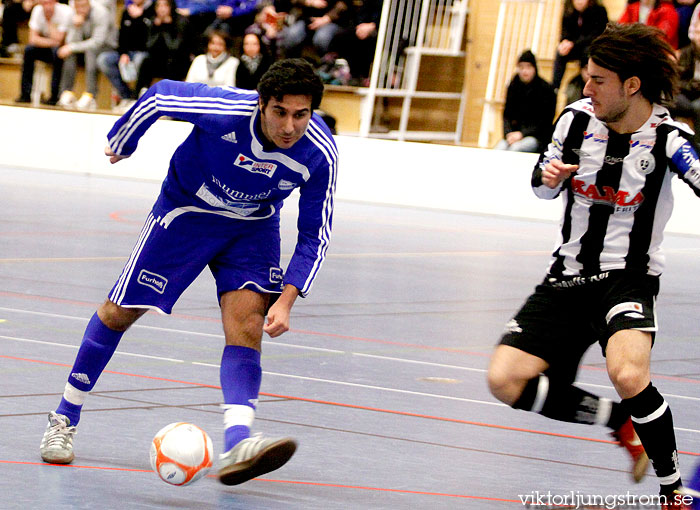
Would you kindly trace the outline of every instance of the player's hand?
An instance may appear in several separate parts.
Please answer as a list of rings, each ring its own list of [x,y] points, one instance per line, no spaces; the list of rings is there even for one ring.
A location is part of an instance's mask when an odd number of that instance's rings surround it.
[[[263,331],[273,338],[281,335],[289,330],[290,316],[290,310],[288,308],[278,301],[269,309],[267,316],[267,322],[263,327]]]
[[[546,164],[542,174],[541,179],[543,184],[550,188],[554,189],[562,182],[570,177],[574,173],[578,170],[578,165],[567,164],[559,160],[553,160]]]
[[[300,292],[297,288],[290,284],[285,284],[284,288],[278,299],[270,308],[267,314],[267,321],[262,330],[273,338],[279,336],[289,330],[290,314],[293,305]]]
[[[130,157],[130,155],[119,155],[115,154],[109,146],[107,146],[104,151],[105,155],[110,158],[109,160],[111,164],[115,164],[123,159]]]

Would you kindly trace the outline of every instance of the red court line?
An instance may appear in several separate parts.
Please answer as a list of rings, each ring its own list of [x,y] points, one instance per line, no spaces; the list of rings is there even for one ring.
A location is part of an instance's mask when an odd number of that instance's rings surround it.
[[[425,350],[431,350],[458,353],[477,356],[488,357],[490,353],[475,352],[461,349],[441,347],[377,339],[352,336],[338,334],[295,329],[291,329],[288,331],[299,334],[366,342]],[[97,308],[98,304],[94,303],[47,296],[31,295],[7,291],[0,291],[0,297],[6,297],[67,304],[85,307]],[[188,320],[219,323],[221,322],[219,318],[215,318],[183,314],[173,313],[171,316]],[[151,311],[147,313],[158,313]]]
[[[357,490],[418,495],[457,498],[487,501],[493,501],[519,503],[521,501],[499,498],[494,498],[468,495],[421,491],[416,491],[377,487],[373,487],[317,482],[287,480],[254,478],[252,481],[321,487],[338,488]],[[64,468],[87,469],[125,472],[154,473],[149,469],[123,468],[69,464],[71,465],[50,464],[43,462],[15,461],[0,460],[0,464],[41,466],[45,467]],[[218,475],[210,474],[207,478],[218,478]]]
[[[612,444],[619,444],[615,441],[545,431],[500,425],[424,414],[405,411],[386,409],[339,402],[321,400],[302,397],[261,392],[260,395],[264,396],[346,408],[361,410],[440,421],[489,428],[571,439],[593,442]],[[134,377],[216,389],[220,389],[220,386],[188,381],[108,370],[104,370],[104,373]],[[68,364],[3,355],[0,358],[44,364],[68,367],[73,366]],[[700,456],[700,453],[683,451],[679,451],[678,453],[694,456]]]
[[[69,465],[53,464],[42,462],[16,461],[0,460],[0,464],[30,465],[39,466],[43,466],[63,468],[91,469],[100,470],[130,472],[141,472],[146,473],[153,472],[150,470],[139,469],[133,468],[122,468],[99,466],[78,465],[72,464]]]
[[[487,501],[509,502],[522,504],[521,501],[508,499],[477,496],[455,494],[418,491],[372,487],[350,485],[300,481],[266,479],[258,478],[257,481],[266,482],[292,484],[306,485],[337,488],[343,488],[361,490],[386,492],[407,494],[436,496],[469,499]]]

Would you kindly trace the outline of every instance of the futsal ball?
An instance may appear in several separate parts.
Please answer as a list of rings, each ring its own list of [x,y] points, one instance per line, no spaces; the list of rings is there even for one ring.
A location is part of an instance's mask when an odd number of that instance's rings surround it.
[[[163,481],[173,485],[184,486],[192,483],[204,476],[212,466],[213,449],[211,439],[204,430],[190,423],[176,422],[168,425],[158,431],[152,441],[150,451],[150,461],[153,469]]]

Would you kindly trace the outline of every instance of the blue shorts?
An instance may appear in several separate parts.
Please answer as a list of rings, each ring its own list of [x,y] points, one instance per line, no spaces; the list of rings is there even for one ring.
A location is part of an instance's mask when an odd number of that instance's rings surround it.
[[[208,265],[215,279],[219,299],[223,293],[246,288],[261,293],[281,293],[284,273],[280,267],[280,237],[278,216],[255,220],[240,219],[193,207],[179,207],[161,194],[148,217],[137,242],[120,276],[109,295],[110,301],[127,308],[151,308],[170,314],[174,304],[185,290]]]

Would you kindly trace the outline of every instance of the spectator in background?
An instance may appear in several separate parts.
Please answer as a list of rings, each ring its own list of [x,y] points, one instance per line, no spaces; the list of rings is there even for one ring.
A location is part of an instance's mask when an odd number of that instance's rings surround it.
[[[537,63],[534,55],[529,49],[520,54],[517,65],[517,71],[508,87],[503,116],[504,139],[498,142],[494,149],[524,152],[539,152],[543,150],[551,138],[552,128],[556,104],[556,96],[550,84],[538,75]]]
[[[258,34],[254,33],[249,33],[244,36],[242,48],[240,63],[236,71],[236,87],[249,90],[256,90],[259,80],[273,62],[273,60],[266,51]]]
[[[64,60],[60,89],[62,93],[57,105],[67,108],[75,107],[80,110],[94,110],[97,106],[96,100],[98,76],[97,57],[102,52],[116,47],[117,39],[117,31],[114,21],[108,10],[98,3],[92,4],[90,0],[73,0],[74,14],[72,23],[68,31],[65,44],[58,49],[57,55]],[[85,91],[77,101],[73,89],[77,73],[78,61],[78,55],[83,55],[85,67]]]
[[[581,59],[579,63],[579,74],[570,80],[566,88],[566,103],[569,104],[584,98],[583,90],[589,78],[588,67],[588,55],[586,54]]]
[[[141,90],[149,87],[154,78],[166,78],[174,80],[184,80],[189,64],[187,49],[185,45],[185,36],[187,28],[187,19],[179,15],[176,11],[175,0],[156,0],[155,7],[155,15],[148,29],[146,45],[147,55],[144,59],[138,73],[134,99],[138,96]]]
[[[678,48],[683,48],[691,43],[688,35],[690,24],[695,7],[696,0],[674,0],[674,7],[678,15],[679,20],[678,33]]]
[[[29,39],[24,51],[21,84],[21,95],[15,102],[22,103],[29,103],[32,89],[35,64],[36,60],[40,60],[52,64],[53,68],[51,87],[51,96],[45,103],[54,106],[58,100],[59,90],[63,61],[57,54],[58,49],[63,45],[67,31],[72,22],[73,12],[69,5],[59,4],[54,0],[39,0],[37,5],[33,8],[29,22]]]
[[[321,57],[327,53],[331,40],[342,28],[350,27],[353,17],[353,4],[351,0],[294,0],[292,3],[294,7],[293,11],[297,14],[297,21],[283,29],[281,44],[285,57],[296,56],[300,55],[309,38],[318,56]]]
[[[690,19],[690,22],[688,30],[688,38],[691,42],[694,39],[696,31],[700,31],[700,3],[694,9]]]
[[[671,109],[671,112],[674,118],[683,118],[689,120],[695,132],[694,138],[697,144],[700,139],[700,31],[695,31],[690,44],[681,50],[678,64],[680,75],[680,92],[674,96],[674,102]]]
[[[377,30],[382,10],[383,0],[364,0],[358,10],[356,19],[353,25],[337,33],[331,42],[329,48],[331,54],[335,53],[338,57],[343,58],[348,62],[352,78],[351,83],[357,85],[366,85],[374,55],[377,39]]]
[[[597,0],[566,0],[561,27],[561,40],[558,45],[554,63],[552,85],[556,92],[559,88],[567,65],[570,60],[580,60],[585,53],[592,40],[603,32],[608,21],[608,16],[605,7],[599,4]]]
[[[189,82],[202,83],[211,86],[236,86],[236,71],[239,64],[239,60],[230,54],[231,46],[232,41],[227,32],[220,30],[209,30],[208,37],[207,54],[198,55],[193,61],[186,76],[185,81]]]
[[[18,43],[18,25],[23,22],[29,19],[32,10],[35,4],[35,0],[4,0],[2,3],[3,7],[2,18],[2,40],[0,43],[0,57],[5,58],[10,57],[10,53],[17,53]]]
[[[255,22],[256,10],[260,0],[223,0],[215,10],[216,18],[213,23],[209,28],[226,31],[236,44],[241,41],[247,27]]]
[[[667,41],[674,49],[678,49],[678,33],[679,21],[678,14],[670,1],[666,0],[637,0],[639,1],[629,2],[625,10],[619,20],[619,23],[640,23],[659,28],[664,34]]]
[[[216,11],[219,4],[220,0],[176,0],[176,11],[179,16],[187,20],[186,26],[187,30],[184,36],[183,47],[189,55],[197,55],[204,52],[206,47],[206,42],[205,31],[216,19]]]
[[[259,4],[253,23],[245,29],[245,34],[251,33],[258,35],[264,51],[275,61],[278,57],[278,41],[286,19],[288,10],[290,6],[288,2],[266,2],[264,1]],[[279,9],[288,9],[286,10],[278,10]]]
[[[134,102],[134,91],[130,88],[129,83],[135,81],[142,63],[148,54],[146,46],[150,26],[155,15],[155,7],[151,0],[132,0],[123,11],[119,31],[117,49],[103,52],[98,57],[97,63],[99,68],[105,75],[119,95],[120,99],[114,110],[123,114]]]

